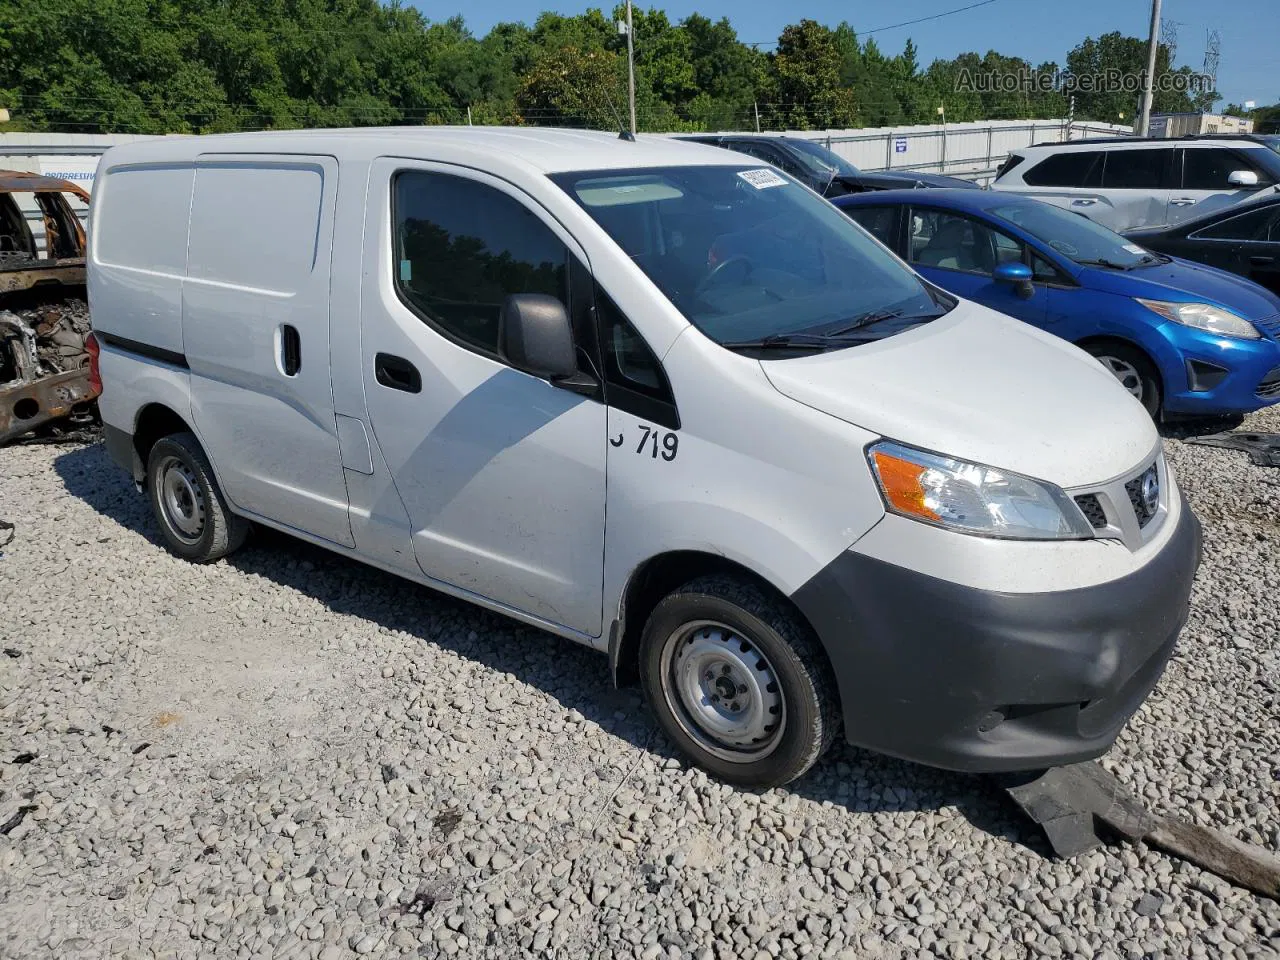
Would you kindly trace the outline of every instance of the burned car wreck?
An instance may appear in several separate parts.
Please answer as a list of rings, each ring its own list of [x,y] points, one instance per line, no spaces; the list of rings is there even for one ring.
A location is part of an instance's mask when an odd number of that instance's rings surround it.
[[[85,288],[85,232],[68,198],[73,197],[88,203],[89,195],[74,183],[24,172],[0,171],[0,443],[64,422],[85,423],[96,419],[95,399],[101,389],[90,380],[89,359],[84,341],[90,330]]]

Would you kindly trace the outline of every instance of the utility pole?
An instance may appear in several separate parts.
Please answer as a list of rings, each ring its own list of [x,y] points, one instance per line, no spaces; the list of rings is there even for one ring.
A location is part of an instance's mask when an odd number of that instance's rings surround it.
[[[1143,78],[1143,88],[1141,113],[1136,131],[1137,136],[1146,137],[1149,133],[1151,108],[1152,110],[1154,76],[1156,68],[1161,18],[1161,0],[1152,0],[1152,14],[1151,19],[1147,70]]]
[[[945,104],[940,104],[937,108],[937,113],[941,119],[941,163],[940,172],[945,175],[947,163],[947,134],[945,114]]]
[[[635,87],[632,7],[631,0],[627,0],[627,38],[628,60],[628,85],[630,116],[630,131],[633,137],[637,130],[636,120]]]

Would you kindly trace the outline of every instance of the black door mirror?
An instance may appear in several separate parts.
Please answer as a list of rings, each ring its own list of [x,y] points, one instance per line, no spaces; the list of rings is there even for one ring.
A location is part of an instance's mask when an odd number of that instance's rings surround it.
[[[590,393],[596,389],[596,380],[579,372],[571,325],[565,306],[556,298],[542,294],[512,294],[504,301],[499,318],[499,352],[512,367],[577,392]]]

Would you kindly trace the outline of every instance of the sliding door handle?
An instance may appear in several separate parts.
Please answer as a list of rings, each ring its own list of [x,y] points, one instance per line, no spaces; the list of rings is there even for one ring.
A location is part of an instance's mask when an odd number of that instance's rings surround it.
[[[301,364],[301,348],[299,331],[291,324],[283,324],[281,328],[280,343],[280,363],[282,372],[287,376],[296,376],[300,370]]]
[[[411,362],[401,357],[379,352],[375,357],[375,377],[378,383],[389,388],[411,393],[421,393],[422,383],[420,373]]]

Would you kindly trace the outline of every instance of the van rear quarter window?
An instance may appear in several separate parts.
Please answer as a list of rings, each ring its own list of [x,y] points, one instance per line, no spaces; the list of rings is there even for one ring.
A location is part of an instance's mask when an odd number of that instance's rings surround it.
[[[318,252],[318,235],[324,186],[324,173],[321,166],[301,160],[297,163],[218,163],[197,165],[191,212],[191,231],[187,271],[188,277],[286,293],[295,292],[313,270]]]
[[[194,169],[188,165],[137,165],[111,168],[101,180],[95,197],[93,255],[98,263],[181,276],[184,272]]]

